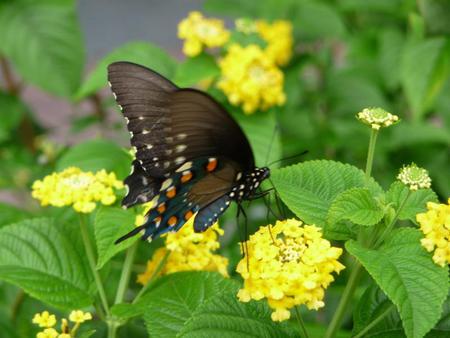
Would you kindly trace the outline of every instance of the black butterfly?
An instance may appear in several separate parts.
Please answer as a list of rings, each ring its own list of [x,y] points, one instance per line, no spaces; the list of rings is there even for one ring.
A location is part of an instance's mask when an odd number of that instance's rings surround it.
[[[142,231],[144,239],[151,239],[164,233],[179,230],[188,219],[195,215],[194,230],[199,233],[209,228],[228,207],[233,200],[238,202],[258,197],[256,190],[262,181],[271,174],[268,168],[256,168],[250,144],[239,126],[222,106],[206,93],[193,89],[180,88],[159,74],[145,67],[127,62],[116,62],[108,65],[108,79],[115,98],[125,117],[131,137],[131,143],[136,149],[136,160],[133,161],[131,174],[124,180],[129,191],[122,201],[124,208],[154,200],[154,207],[147,213],[145,223],[119,239],[117,243]]]

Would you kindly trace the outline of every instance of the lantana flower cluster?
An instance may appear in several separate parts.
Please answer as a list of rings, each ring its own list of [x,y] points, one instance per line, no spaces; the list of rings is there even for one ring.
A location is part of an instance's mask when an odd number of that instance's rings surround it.
[[[106,205],[112,205],[116,200],[115,189],[119,189],[123,188],[123,183],[117,179],[114,173],[107,173],[104,169],[95,173],[82,171],[79,167],[70,167],[60,172],[51,174],[42,179],[34,182],[32,188],[32,196],[40,201],[42,206],[47,206],[49,205],[59,207],[68,206],[72,205],[75,211],[82,213],[91,213],[95,208],[97,202]]]
[[[383,127],[388,127],[398,122],[400,118],[396,115],[392,114],[381,108],[376,107],[372,108],[366,108],[359,112],[356,117],[362,122],[366,124],[371,126],[372,129],[378,130]]]
[[[423,168],[418,167],[415,163],[410,164],[412,165],[405,166],[401,169],[397,177],[401,182],[408,186],[410,190],[414,191],[420,189],[426,189],[431,187],[431,178],[430,178],[427,170]]]
[[[179,23],[178,30],[178,37],[184,40],[183,52],[188,56],[193,57],[199,55],[205,47],[210,48],[223,46],[228,40],[230,35],[229,31],[225,29],[223,20],[211,18],[213,19],[205,18],[199,11],[194,11],[189,13],[188,17],[184,19]]]
[[[51,314],[47,311],[43,311],[42,313],[36,313],[32,320],[32,322],[44,330],[36,334],[36,338],[68,338],[75,337],[76,332],[81,324],[87,321],[92,319],[92,315],[88,312],[84,312],[80,310],[73,310],[69,315],[69,320],[74,323],[73,327],[70,330],[69,321],[65,318],[61,318],[61,323],[60,332],[55,328],[57,321],[55,314]]]
[[[248,251],[237,267],[237,271],[244,278],[244,287],[238,291],[238,300],[245,302],[267,298],[269,306],[274,310],[270,318],[275,321],[282,321],[290,318],[290,310],[293,306],[304,304],[310,309],[318,309],[324,306],[323,298],[325,290],[334,279],[332,272],[338,273],[345,267],[338,261],[343,249],[331,246],[330,242],[322,237],[321,229],[312,225],[305,225],[300,221],[293,219],[283,221],[277,221],[275,226],[260,227],[256,233],[250,236],[246,246]]]
[[[427,212],[417,214],[416,219],[420,226],[420,229],[423,233],[425,237],[421,241],[422,246],[429,252],[433,252],[433,261],[437,264],[443,267],[450,264],[450,197],[446,204],[441,204],[430,202],[427,203]]]
[[[217,271],[228,278],[227,268],[228,264],[228,258],[213,253],[220,248],[220,244],[218,240],[219,235],[223,235],[223,231],[217,223],[204,232],[200,233],[194,233],[193,224],[194,217],[191,218],[179,231],[165,235],[165,246],[156,250],[151,260],[148,261],[146,271],[138,276],[137,282],[145,285],[152,277],[167,254],[167,259],[159,274],[163,275],[181,271]]]
[[[242,107],[245,113],[250,114],[259,109],[265,110],[271,107],[284,104],[286,98],[283,90],[284,78],[283,73],[279,67],[287,64],[292,57],[293,43],[292,25],[289,21],[279,20],[270,23],[263,20],[240,19],[236,20],[236,30],[247,35],[255,35],[265,45],[261,46],[253,43],[241,45],[224,27],[224,21],[217,19],[208,19],[198,12],[190,12],[188,17],[180,22],[178,29],[178,36],[184,40],[183,52],[190,57],[200,54],[205,47],[223,47],[224,57],[217,59],[221,74],[216,86],[224,92],[231,104]]]

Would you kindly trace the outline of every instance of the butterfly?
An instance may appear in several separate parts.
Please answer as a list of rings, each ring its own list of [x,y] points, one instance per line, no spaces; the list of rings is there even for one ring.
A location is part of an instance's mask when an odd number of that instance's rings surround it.
[[[268,167],[257,168],[249,141],[235,120],[216,100],[206,93],[195,89],[180,88],[158,73],[143,66],[127,62],[116,62],[108,65],[108,80],[115,98],[125,118],[130,136],[131,145],[135,148],[136,159],[132,163],[131,172],[124,182],[128,192],[121,202],[124,208],[152,201],[152,207],[146,215],[144,224],[118,239],[116,243],[142,232],[142,238],[149,240],[171,231],[176,232],[194,215],[194,232],[203,232],[216,222],[234,200],[238,203],[259,197],[257,190],[263,180],[269,177],[270,171]]]

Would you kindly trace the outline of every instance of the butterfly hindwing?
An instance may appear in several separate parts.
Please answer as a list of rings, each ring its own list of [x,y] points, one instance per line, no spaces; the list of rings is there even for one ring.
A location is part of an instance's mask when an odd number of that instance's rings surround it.
[[[224,195],[201,209],[197,214],[194,221],[194,232],[203,232],[206,230],[216,222],[221,214],[225,212],[225,210],[229,207],[231,200],[228,195]]]

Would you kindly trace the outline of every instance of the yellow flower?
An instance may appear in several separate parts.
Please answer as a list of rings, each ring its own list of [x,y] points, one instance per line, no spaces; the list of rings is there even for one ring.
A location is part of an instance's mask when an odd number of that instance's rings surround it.
[[[239,263],[236,270],[244,278],[244,287],[238,291],[238,300],[245,302],[267,298],[269,306],[273,309],[272,321],[281,321],[291,318],[289,309],[297,305],[304,304],[310,309],[318,309],[324,306],[323,298],[325,290],[334,279],[332,272],[339,272],[345,267],[337,260],[342,253],[342,248],[332,247],[329,241],[322,238],[321,229],[312,225],[302,225],[302,222],[294,219],[290,219],[283,221],[279,221],[273,226],[261,227],[247,242],[248,253]]]
[[[365,124],[370,125],[372,129],[378,130],[382,127],[388,127],[398,122],[399,122],[399,117],[388,112],[381,108],[366,108],[360,112],[356,115],[357,119]]]
[[[189,16],[181,21],[178,26],[178,37],[184,40],[183,52],[189,57],[193,57],[201,53],[204,47],[212,48],[213,47],[219,47],[223,45],[228,41],[230,33],[225,29],[223,21],[218,19],[207,19],[198,11],[189,12]]]
[[[38,313],[33,317],[32,322],[33,323],[39,325],[39,327],[44,327],[48,328],[53,327],[56,323],[56,319],[55,315],[51,314],[50,315],[48,311],[43,311],[42,313]]]
[[[139,226],[145,223],[145,216],[147,213],[151,208],[153,206],[153,202],[151,201],[142,205],[141,208],[142,211],[137,215],[136,216],[135,221],[135,225],[138,226]]]
[[[273,106],[284,104],[286,98],[283,89],[284,76],[282,72],[274,63],[274,61],[267,57],[263,50],[258,45],[251,45],[244,47],[233,43],[230,47],[225,57],[218,62],[221,70],[221,77],[218,83],[218,87],[226,94],[231,104],[236,105],[242,105],[244,112],[248,114],[252,113],[258,109],[265,110]]]
[[[146,271],[138,276],[137,281],[144,285],[148,282],[168,252],[170,252],[166,262],[160,273],[161,275],[168,274],[180,271],[217,271],[227,277],[228,275],[227,271],[228,259],[220,255],[212,253],[219,248],[218,235],[223,235],[223,230],[219,228],[217,223],[203,233],[195,233],[193,229],[193,223],[194,217],[191,218],[178,232],[172,233],[168,233],[165,238],[166,242],[166,246],[156,250],[151,260],[148,261]]]
[[[34,182],[32,188],[32,196],[40,201],[42,206],[50,205],[60,207],[72,205],[77,212],[84,213],[90,213],[96,208],[96,201],[105,205],[109,205],[115,202],[116,198],[114,190],[123,188],[123,183],[116,179],[115,173],[108,173],[103,169],[95,173],[89,172],[84,172],[80,169],[75,167],[70,167],[58,173],[54,173]]]
[[[51,328],[48,328],[43,331],[38,333],[37,334],[36,338],[56,338],[58,337],[58,333],[55,329]]]
[[[64,334],[59,334],[57,338],[71,338],[71,335],[67,333],[62,333]]]
[[[87,312],[84,312],[80,310],[75,310],[71,312],[69,316],[69,320],[75,323],[82,323],[88,320],[91,320],[92,318],[92,317],[91,313]]]
[[[397,177],[402,183],[408,186],[410,190],[426,189],[431,187],[431,179],[428,174],[427,170],[419,167],[413,162],[410,166],[404,166],[400,171]]]
[[[429,252],[434,251],[433,258],[435,263],[443,267],[450,264],[450,199],[449,197],[447,204],[440,204],[429,202],[427,204],[428,211],[424,213],[420,213],[416,215],[416,219],[420,226],[421,231],[423,232],[425,237],[421,241],[422,246]]]
[[[293,29],[292,25],[289,21],[281,20],[274,21],[273,23],[269,23],[263,20],[256,21],[257,30],[260,36],[267,42],[267,46],[265,50],[266,55],[272,59],[276,64],[282,66],[287,64],[292,57],[293,39],[293,35],[292,33]]]

